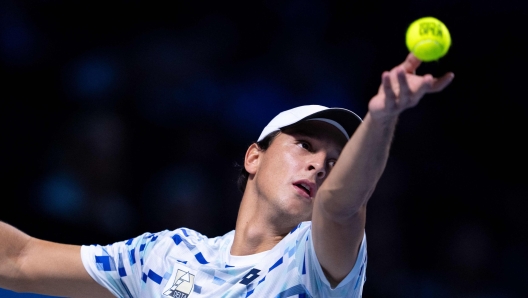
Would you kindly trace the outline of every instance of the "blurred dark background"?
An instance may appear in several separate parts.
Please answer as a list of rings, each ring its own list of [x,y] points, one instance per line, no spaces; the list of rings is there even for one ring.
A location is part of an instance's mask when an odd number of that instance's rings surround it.
[[[417,107],[402,114],[386,171],[370,202],[366,229],[369,259],[364,297],[528,297],[527,176],[526,122],[528,118],[526,70],[528,4],[524,1],[461,0],[427,1],[255,1],[251,2],[183,1],[169,3],[138,1],[24,1],[4,0],[0,2],[1,133],[3,143],[1,147],[2,191],[0,219],[38,238],[73,244],[107,244],[147,233],[187,226],[213,238],[234,229],[241,194],[236,187],[238,167],[249,144],[256,139],[269,120],[282,110],[305,104],[346,107],[364,117],[369,99],[377,92],[382,72],[402,62],[407,54],[404,38],[407,26],[418,17],[434,16],[446,23],[454,40],[448,54],[437,62],[423,63],[418,72],[438,75],[453,70],[456,80],[443,92],[426,96]],[[0,297],[38,297],[5,291],[0,289]]]

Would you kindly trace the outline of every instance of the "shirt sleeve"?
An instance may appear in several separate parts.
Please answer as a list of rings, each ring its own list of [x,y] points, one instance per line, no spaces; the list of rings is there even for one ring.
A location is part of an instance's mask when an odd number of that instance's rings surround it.
[[[83,245],[81,248],[81,256],[84,267],[92,278],[101,285],[106,288],[117,297],[138,297],[141,285],[140,283],[142,275],[143,260],[152,248],[156,240],[163,232],[155,234],[149,233],[145,233],[135,238],[104,246],[98,245]]]
[[[314,297],[343,297],[358,298],[362,297],[363,287],[366,280],[367,253],[366,238],[365,233],[361,244],[360,249],[354,266],[347,276],[334,288],[332,288],[324,273],[320,264],[317,258],[313,244],[311,229],[309,231],[305,237],[305,248],[298,251],[303,253],[302,262],[298,268],[302,281],[305,286],[307,291]]]

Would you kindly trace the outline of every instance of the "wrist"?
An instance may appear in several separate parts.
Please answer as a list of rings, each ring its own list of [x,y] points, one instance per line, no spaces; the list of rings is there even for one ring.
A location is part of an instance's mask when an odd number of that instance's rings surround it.
[[[370,110],[366,115],[363,120],[364,123],[370,126],[376,127],[382,129],[390,128],[394,128],[395,127],[397,123],[399,118],[397,114],[388,114],[380,115],[383,113],[372,113]]]

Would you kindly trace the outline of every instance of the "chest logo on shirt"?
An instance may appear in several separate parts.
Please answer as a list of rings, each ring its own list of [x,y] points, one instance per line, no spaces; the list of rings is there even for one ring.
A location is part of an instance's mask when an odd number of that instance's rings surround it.
[[[254,268],[244,276],[240,282],[241,284],[248,285],[259,276],[258,274],[261,270]]]
[[[163,292],[164,296],[176,298],[188,298],[191,292],[193,291],[195,275],[191,274],[189,271],[185,271],[178,269],[175,277],[172,286]]]

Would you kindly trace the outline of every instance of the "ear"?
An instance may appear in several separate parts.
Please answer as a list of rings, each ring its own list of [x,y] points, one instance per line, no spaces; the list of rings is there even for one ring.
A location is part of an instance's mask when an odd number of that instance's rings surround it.
[[[246,170],[250,175],[254,175],[257,171],[259,164],[262,151],[255,142],[248,149],[246,153],[244,162],[244,166]]]

